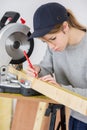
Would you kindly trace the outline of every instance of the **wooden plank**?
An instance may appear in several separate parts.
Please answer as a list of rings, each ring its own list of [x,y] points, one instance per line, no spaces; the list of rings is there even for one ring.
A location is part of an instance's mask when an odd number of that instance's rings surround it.
[[[38,106],[37,115],[36,113],[35,123],[33,129],[34,130],[41,130],[41,128],[43,121],[45,113],[47,107],[47,103],[43,102],[40,102]]]
[[[85,115],[87,115],[87,98],[83,97],[80,95],[70,91],[66,89],[59,86],[60,87],[55,86],[51,84],[49,84],[40,80],[36,79],[35,78],[32,84],[32,87],[33,89],[43,93],[45,95],[49,97],[57,102],[58,102],[72,109],[81,113]]]
[[[4,98],[0,97],[0,130],[10,130],[11,123],[12,115],[12,99],[6,98]]]
[[[11,130],[33,130],[34,123],[35,121],[36,114],[38,106],[38,102],[37,101],[33,101],[23,100],[19,99],[21,100],[17,100],[17,102],[15,110],[13,117],[12,123]]]
[[[20,94],[6,93],[0,93],[0,97],[12,98],[15,99],[13,98],[19,99],[31,101],[37,101],[49,103],[52,102],[50,103],[55,103],[56,105],[57,102],[43,95],[39,96],[24,96]]]
[[[46,118],[44,115],[45,108],[45,104],[49,104],[44,102],[42,103],[41,103],[35,100],[33,101],[18,99],[20,100],[17,100],[15,111],[13,117],[11,128],[11,130],[33,130],[34,128],[39,128],[37,129],[34,130],[47,130],[49,129],[49,125],[50,121],[49,117]],[[41,129],[38,129],[40,128],[41,126]]]
[[[52,84],[47,83],[35,78],[27,76],[26,74],[20,71],[14,70],[16,69],[9,68],[9,71],[16,74],[21,78],[24,78],[32,82],[32,88],[37,91],[41,93],[55,101],[64,105],[82,114],[87,115],[87,98],[84,97],[80,95],[70,91],[66,89],[61,87],[62,86],[56,86]]]

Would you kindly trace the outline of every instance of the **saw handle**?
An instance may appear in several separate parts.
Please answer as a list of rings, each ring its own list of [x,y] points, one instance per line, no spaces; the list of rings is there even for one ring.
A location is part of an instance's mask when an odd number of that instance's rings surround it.
[[[0,29],[5,26],[6,21],[9,19],[8,25],[9,23],[13,23],[17,22],[18,18],[19,20],[20,14],[17,12],[9,11],[5,13],[0,22]]]

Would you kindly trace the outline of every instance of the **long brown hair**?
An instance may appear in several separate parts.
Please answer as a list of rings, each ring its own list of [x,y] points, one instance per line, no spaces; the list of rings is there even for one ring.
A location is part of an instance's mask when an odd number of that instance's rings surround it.
[[[86,31],[86,27],[80,24],[77,20],[73,14],[71,10],[67,9],[68,20],[67,20],[69,27],[73,27],[83,31]],[[62,24],[58,24],[48,33],[50,34],[55,33],[61,30],[62,26]]]

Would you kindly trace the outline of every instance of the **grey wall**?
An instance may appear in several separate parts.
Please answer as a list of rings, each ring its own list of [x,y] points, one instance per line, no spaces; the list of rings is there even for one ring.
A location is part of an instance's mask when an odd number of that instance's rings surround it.
[[[22,16],[26,21],[26,25],[28,25],[31,29],[31,33],[33,30],[33,16],[34,12],[38,6],[39,6],[44,3],[51,2],[58,2],[64,5],[68,8],[71,9],[77,18],[82,24],[87,25],[87,14],[86,16],[87,8],[87,0],[0,0],[0,19],[6,11],[17,11],[21,14],[21,18]],[[45,53],[46,47],[46,45],[37,39],[35,39],[35,47],[33,52],[30,58],[31,58],[32,63],[39,63],[40,61],[43,57]],[[25,61],[24,65],[26,68],[27,63]]]

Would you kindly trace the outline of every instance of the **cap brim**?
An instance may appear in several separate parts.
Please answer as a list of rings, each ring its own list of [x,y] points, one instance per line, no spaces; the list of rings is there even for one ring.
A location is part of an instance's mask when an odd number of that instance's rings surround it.
[[[37,37],[41,37],[45,35],[50,32],[53,28],[53,27],[54,26],[43,29],[39,30],[33,32],[28,39],[37,38]]]

